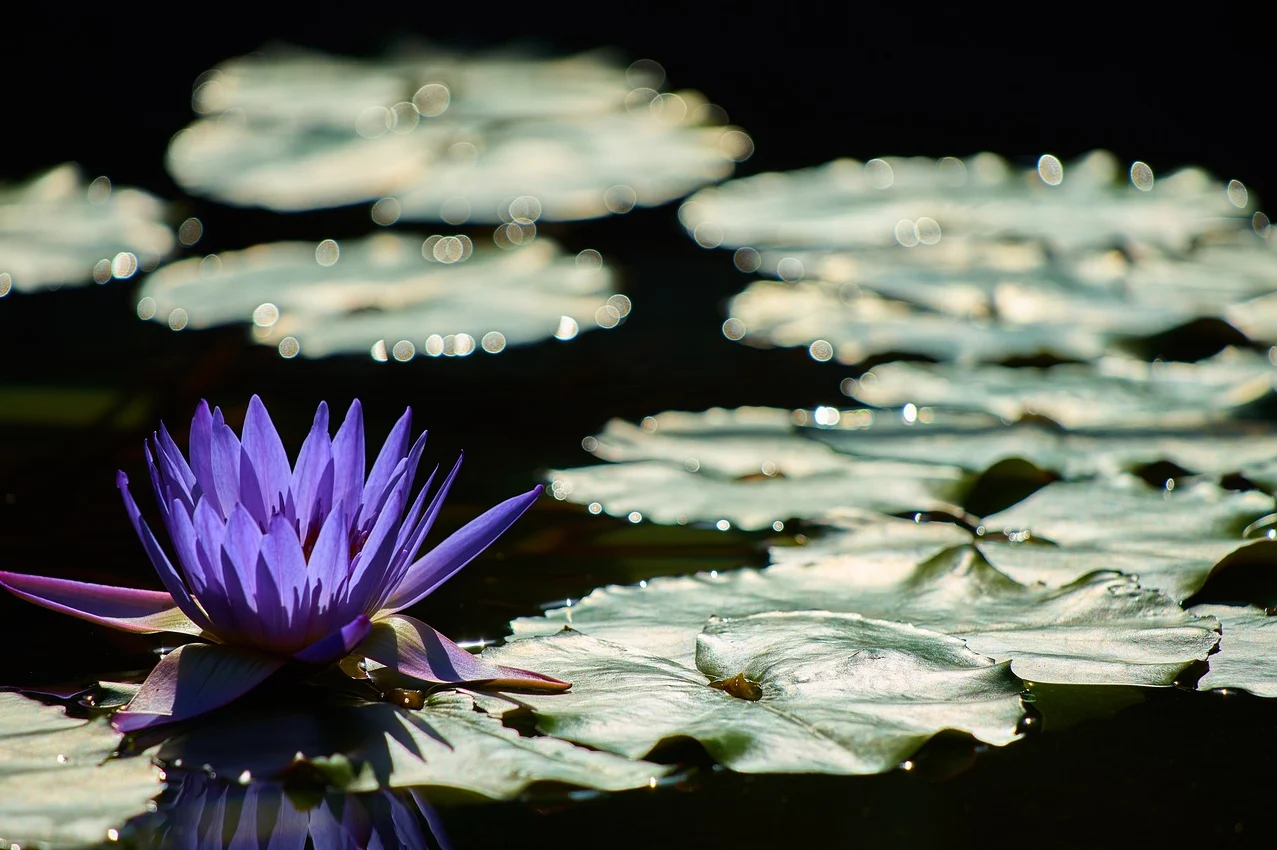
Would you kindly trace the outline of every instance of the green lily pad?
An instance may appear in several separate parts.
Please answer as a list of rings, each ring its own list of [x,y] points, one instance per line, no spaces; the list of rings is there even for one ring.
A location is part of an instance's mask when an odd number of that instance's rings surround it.
[[[1202,363],[1147,363],[1110,356],[1093,365],[1065,364],[1043,369],[984,366],[975,368],[941,364],[890,363],[878,366],[854,382],[844,382],[844,389],[860,402],[882,407],[898,407],[906,404],[984,411],[1012,421],[1027,415],[1041,415],[1069,428],[1189,427],[1223,420],[1235,409],[1272,393],[1276,370],[1264,355],[1229,349]]]
[[[114,187],[106,176],[86,184],[77,166],[68,162],[15,187],[0,187],[0,298],[12,291],[25,292],[128,278],[153,268],[175,247],[174,235],[164,222],[165,206],[158,198],[138,189]]]
[[[95,845],[108,840],[108,832],[144,810],[148,802],[162,790],[161,774],[145,754],[129,758],[112,758],[121,738],[104,719],[80,720],[68,717],[59,706],[47,706],[18,694],[0,692],[0,839],[6,847],[34,844],[44,847]]]
[[[165,742],[157,755],[167,763],[191,766],[207,765],[219,775],[272,779],[297,769],[299,762],[321,773],[330,787],[347,792],[363,792],[384,788],[427,786],[448,796],[508,799],[518,796],[536,782],[551,782],[608,791],[645,786],[668,773],[669,768],[591,751],[548,737],[521,737],[517,731],[503,726],[500,719],[478,709],[472,695],[443,691],[426,697],[423,707],[414,711],[384,703],[312,706],[307,710],[256,711],[216,718]]]
[[[1220,621],[1222,634],[1218,652],[1208,658],[1209,670],[1198,682],[1198,690],[1234,688],[1245,690],[1257,696],[1271,698],[1277,697],[1277,617],[1270,616],[1265,610],[1250,606],[1200,605],[1190,610],[1197,615],[1215,617]]]
[[[694,656],[696,636],[708,616],[739,617],[767,611],[832,610],[909,623],[962,638],[976,651],[1011,663],[1017,674],[1028,680],[1068,684],[1170,685],[1187,665],[1205,658],[1218,641],[1217,622],[1191,616],[1163,594],[1140,588],[1134,579],[1110,572],[1093,572],[1061,587],[1023,586],[995,569],[971,546],[957,546],[921,561],[916,552],[886,549],[847,556],[828,554],[804,562],[799,550],[787,550],[786,562],[758,571],[752,569],[652,579],[638,586],[599,588],[571,606],[550,611],[543,617],[517,619],[510,624],[515,638],[549,634],[566,625],[592,635],[689,664]]]
[[[1180,601],[1199,590],[1216,565],[1231,553],[1256,543],[1241,536],[1248,523],[1274,510],[1273,498],[1258,492],[1228,492],[1204,482],[1168,491],[1151,488],[1130,478],[1105,481],[1061,482],[1049,485],[1010,509],[986,518],[985,527],[992,531],[1006,531],[1022,542],[979,544],[982,551],[995,567],[1019,581],[1059,586],[1095,570],[1118,570],[1138,577],[1142,586],[1160,590]],[[1031,542],[1038,537],[1056,545],[1039,545]]]
[[[472,244],[467,236],[418,238],[384,232],[368,238],[340,243],[277,243],[223,254],[210,266],[208,260],[188,259],[167,266],[148,277],[140,292],[139,315],[180,328],[201,328],[230,323],[252,323],[254,340],[279,347],[284,356],[322,357],[334,354],[369,353],[378,360],[407,360],[418,355],[467,356],[475,352],[498,353],[508,346],[575,337],[580,330],[617,325],[629,311],[629,301],[612,290],[612,269],[602,265],[597,252],[583,252],[581,259],[563,253],[555,243],[541,238],[513,251]]]
[[[557,698],[519,697],[536,714],[539,728],[552,735],[632,757],[644,756],[662,741],[683,736],[697,739],[720,764],[741,772],[822,772],[844,774],[878,773],[894,768],[937,732],[955,728],[989,744],[1006,745],[1017,738],[1024,710],[1020,697],[1023,685],[1006,666],[972,652],[961,641],[909,625],[870,620],[853,614],[807,611],[711,621],[697,632],[695,661],[677,661],[573,632],[520,641],[484,651],[500,663],[526,663],[573,680],[573,689]]]

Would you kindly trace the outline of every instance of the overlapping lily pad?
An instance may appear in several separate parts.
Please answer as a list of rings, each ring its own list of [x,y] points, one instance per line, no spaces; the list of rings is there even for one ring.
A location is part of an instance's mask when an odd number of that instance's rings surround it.
[[[86,183],[75,164],[63,164],[18,186],[0,188],[0,298],[13,290],[24,292],[131,277],[139,271],[151,269],[174,248],[174,235],[163,221],[165,210],[163,203],[148,193],[132,188],[113,187],[105,176]]]
[[[696,658],[671,659],[636,648],[572,632],[518,641],[484,653],[503,663],[527,663],[571,679],[575,686],[560,699],[518,698],[533,709],[541,729],[556,736],[632,757],[642,757],[664,740],[693,737],[720,763],[740,772],[821,772],[845,774],[879,773],[895,767],[938,731],[961,730],[988,744],[1005,745],[1019,737],[1018,726],[1024,715],[1020,682],[1007,668],[969,650],[961,641],[911,626],[822,611],[771,613],[699,624],[692,632]]]
[[[1198,682],[1199,690],[1225,689],[1230,688],[1245,690],[1257,696],[1272,698],[1277,697],[1277,618],[1260,608],[1246,606],[1202,605],[1192,608],[1193,613],[1217,618],[1221,624],[1222,636],[1218,652],[1209,658],[1209,670]]]
[[[96,845],[107,840],[109,831],[144,809],[148,801],[162,790],[161,774],[146,755],[127,758],[111,758],[121,740],[104,719],[82,720],[71,718],[58,706],[47,706],[18,694],[0,692],[0,838],[6,847],[34,845],[45,847]]]
[[[1191,616],[1163,594],[1142,588],[1133,579],[1111,572],[1092,572],[1061,587],[1023,586],[997,571],[974,548],[958,546],[921,561],[916,552],[886,550],[750,570],[653,579],[640,586],[599,588],[571,606],[548,612],[544,617],[517,619],[511,624],[515,637],[551,633],[565,625],[594,636],[688,663],[695,653],[695,637],[708,616],[739,617],[767,611],[832,610],[909,623],[965,639],[973,650],[1010,663],[1024,679],[1054,683],[1168,685],[1193,661],[1204,659],[1218,640],[1216,621]]]
[[[665,202],[727,175],[753,148],[746,134],[720,124],[721,113],[696,92],[658,92],[665,74],[655,63],[637,64],[628,71],[594,55],[545,60],[515,56],[467,56],[435,50],[416,51],[379,61],[357,61],[292,50],[278,50],[225,63],[199,79],[192,104],[204,117],[173,138],[167,165],[177,181],[189,190],[234,202],[288,210],[333,206],[390,197],[395,211],[378,220],[388,224],[396,219],[499,223],[590,218]]]
[[[1143,587],[1160,590],[1181,601],[1200,589],[1216,565],[1231,553],[1250,545],[1273,546],[1270,542],[1246,540],[1242,533],[1249,523],[1274,509],[1273,497],[1257,492],[1227,492],[1205,482],[1168,491],[1155,490],[1134,479],[1118,479],[1107,481],[1053,483],[1012,508],[987,518],[984,525],[991,531],[1006,530],[1022,542],[980,543],[981,551],[1000,570],[1022,582],[1058,587],[1096,570],[1118,570],[1137,577]],[[1039,537],[1050,544],[1032,542]]]
[[[583,749],[549,737],[522,737],[516,730],[503,726],[500,719],[477,709],[473,696],[446,692],[430,695],[421,709],[413,712],[387,703],[317,707],[307,711],[259,712],[197,727],[163,744],[158,756],[168,762],[208,766],[220,775],[240,776],[243,772],[267,780],[298,769],[297,752],[308,769],[319,772],[330,787],[346,792],[366,792],[382,788],[427,787],[446,796],[510,800],[540,781],[603,790],[617,790],[645,786],[668,773],[670,768]]]
[[[252,323],[254,340],[278,346],[286,356],[320,357],[346,353],[371,353],[379,359],[409,359],[417,354],[467,355],[482,348],[491,352],[551,338],[572,339],[580,330],[615,326],[630,309],[629,301],[612,290],[612,272],[593,251],[576,259],[543,237],[515,249],[473,245],[468,238],[454,236],[423,238],[381,232],[365,239],[336,243],[279,243],[174,263],[148,277],[141,291],[139,315],[180,328],[200,328],[237,322]]]
[[[659,523],[716,522],[722,520],[745,529],[760,529],[790,518],[816,516],[836,507],[860,507],[888,512],[950,509],[963,491],[964,471],[953,465],[851,458],[798,435],[788,412],[762,408],[716,409],[698,413],[668,412],[646,419],[641,427],[614,419],[593,442],[596,454],[619,463],[551,472],[555,495],[580,503],[596,503],[613,516],[639,515]]]
[[[1201,363],[1146,363],[1125,358],[1107,357],[1093,365],[1064,364],[1042,369],[942,364],[891,363],[879,365],[849,386],[849,393],[859,401],[876,406],[894,407],[906,404],[984,411],[1012,421],[1027,415],[1042,415],[1068,428],[1172,428],[1197,426],[1222,420],[1239,407],[1272,394],[1277,371],[1265,356],[1246,351],[1228,349]]]

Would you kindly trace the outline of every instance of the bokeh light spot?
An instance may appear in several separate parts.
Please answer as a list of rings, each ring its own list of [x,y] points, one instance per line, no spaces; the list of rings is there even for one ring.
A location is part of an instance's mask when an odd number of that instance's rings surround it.
[[[338,244],[335,240],[329,239],[325,239],[318,244],[315,253],[316,260],[321,266],[330,267],[334,265],[339,259],[340,255],[340,249]]]
[[[737,341],[741,339],[745,336],[747,330],[744,322],[737,318],[729,318],[722,324],[722,332],[725,337],[730,340]]]
[[[1064,178],[1064,170],[1063,165],[1057,157],[1051,154],[1043,154],[1038,161],[1037,169],[1040,179],[1049,186],[1058,186]]]
[[[1150,166],[1141,161],[1137,161],[1132,164],[1129,174],[1132,184],[1138,189],[1145,192],[1149,191],[1153,188],[1155,180],[1154,174]]]
[[[299,341],[294,336],[285,336],[278,344],[279,355],[285,359],[293,359],[299,355],[301,348]]]
[[[180,244],[186,247],[190,247],[198,243],[203,234],[203,226],[201,220],[195,217],[189,217],[180,226],[178,230],[178,237]]]
[[[506,346],[506,340],[503,334],[497,331],[490,331],[483,336],[481,342],[482,348],[487,352],[491,354],[495,354],[503,351]]]

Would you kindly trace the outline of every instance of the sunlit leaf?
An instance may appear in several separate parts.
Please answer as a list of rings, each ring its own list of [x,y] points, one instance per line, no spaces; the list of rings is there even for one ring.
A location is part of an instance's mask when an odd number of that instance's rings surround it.
[[[1257,696],[1272,698],[1277,696],[1277,617],[1270,616],[1264,609],[1246,606],[1202,605],[1190,609],[1196,614],[1215,617],[1220,621],[1222,635],[1218,652],[1208,658],[1209,670],[1197,683],[1198,690],[1234,688],[1245,690]]]
[[[594,452],[616,464],[550,472],[554,495],[580,503],[599,503],[604,511],[617,516],[639,515],[659,523],[721,521],[748,530],[764,528],[793,517],[814,517],[836,507],[856,507],[892,512],[951,508],[963,488],[964,472],[954,465],[852,458],[799,435],[788,412],[766,408],[741,408],[734,410],[713,409],[702,413],[667,412],[645,419],[641,427],[613,419],[593,442]]]
[[[15,187],[0,187],[0,298],[12,290],[23,292],[134,277],[138,272],[152,268],[174,247],[174,235],[163,222],[165,207],[156,197],[137,189],[112,187],[110,180],[102,176],[86,184],[75,164],[64,164]]]
[[[1104,427],[1120,428],[1143,427],[1165,428],[1195,426],[1223,419],[1238,407],[1272,393],[1275,369],[1265,356],[1229,348],[1209,360],[1198,363],[1145,363],[1125,358],[1107,357],[1093,365],[1065,364],[1042,369],[993,366],[963,367],[947,364],[890,363],[878,366],[849,386],[849,393],[863,403],[893,408],[905,404],[985,411],[1012,421],[1028,414],[1043,415],[1069,428]]]
[[[551,738],[521,737],[516,730],[504,727],[499,718],[477,710],[472,696],[446,692],[430,695],[416,712],[385,703],[312,707],[310,711],[285,710],[238,715],[198,726],[163,744],[158,756],[171,764],[208,765],[220,775],[238,776],[245,771],[260,779],[275,779],[301,766],[324,775],[327,785],[349,793],[423,785],[447,794],[505,800],[519,795],[536,782],[553,782],[606,791],[645,786],[651,778],[664,776],[669,768],[589,751]]]
[[[1258,492],[1227,492],[1205,482],[1168,491],[1151,488],[1130,478],[1101,481],[1050,484],[1014,507],[985,519],[986,528],[1057,545],[1039,545],[1033,542],[981,543],[980,548],[996,568],[1022,582],[1060,586],[1095,570],[1118,570],[1138,577],[1142,587],[1158,589],[1181,601],[1200,588],[1217,563],[1235,551],[1255,542],[1241,536],[1248,523],[1274,510],[1273,498]]]
[[[826,549],[815,558],[805,560],[800,549],[786,550],[785,562],[761,571],[745,570],[653,579],[640,586],[599,588],[569,607],[552,610],[543,617],[517,619],[511,624],[515,637],[549,634],[566,625],[588,634],[685,662],[692,658],[701,624],[710,616],[739,617],[766,611],[833,610],[910,623],[965,639],[973,650],[1010,663],[1023,679],[1056,683],[1170,685],[1186,666],[1205,657],[1218,640],[1215,621],[1190,616],[1163,594],[1140,588],[1134,580],[1109,572],[1094,572],[1061,587],[1023,586],[992,568],[973,547],[955,546],[923,561],[913,545],[844,554]]]
[[[516,642],[484,652],[501,664],[531,664],[574,681],[572,691],[547,699],[534,696],[517,698],[535,711],[540,729],[559,737],[633,757],[642,757],[663,740],[685,736],[698,740],[721,764],[740,772],[821,772],[847,774],[878,773],[895,767],[934,734],[947,729],[964,731],[989,744],[1004,745],[1016,739],[1024,710],[1019,696],[1023,685],[1007,668],[971,651],[961,641],[912,626],[820,611],[765,614],[739,619],[713,621],[693,632],[696,658],[678,661],[571,632]]]
[[[34,845],[45,847],[95,845],[108,839],[108,830],[119,828],[126,819],[144,810],[147,802],[162,790],[161,775],[146,755],[111,759],[120,739],[104,719],[80,720],[68,717],[59,706],[47,706],[15,693],[0,693],[0,838],[6,847]]]
[[[197,82],[192,105],[205,117],[176,135],[168,153],[168,169],[187,190],[239,203],[282,209],[307,209],[388,198],[386,207],[373,213],[379,224],[408,220],[531,224],[536,221],[591,218],[662,203],[731,173],[735,161],[747,157],[753,145],[742,131],[720,125],[725,117],[696,92],[657,92],[662,81],[641,70],[628,72],[598,56],[542,59],[514,56],[470,56],[435,50],[410,52],[378,61],[358,61],[293,50],[276,50],[227,62]]]
[[[188,259],[169,265],[148,277],[141,291],[139,314],[178,328],[200,328],[229,323],[252,323],[255,340],[278,347],[285,356],[321,357],[334,354],[367,353],[380,360],[406,360],[418,355],[464,356],[557,337],[568,340],[582,330],[618,324],[623,314],[607,305],[613,296],[611,269],[592,251],[579,261],[545,238],[507,251],[491,245],[475,246],[464,236],[420,238],[382,232],[366,239],[337,243],[278,243],[222,254],[215,260]],[[595,315],[610,308],[617,315],[600,322]],[[626,313],[630,301],[621,297]]]

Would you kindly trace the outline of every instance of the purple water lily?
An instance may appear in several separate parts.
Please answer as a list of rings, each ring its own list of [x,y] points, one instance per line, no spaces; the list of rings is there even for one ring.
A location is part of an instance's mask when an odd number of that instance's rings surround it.
[[[255,395],[249,403],[241,440],[225,422],[221,411],[201,402],[191,426],[189,464],[163,425],[145,448],[151,480],[177,558],[175,567],[142,517],[123,472],[116,477],[128,515],[167,592],[152,591],[1,572],[0,585],[35,604],[119,629],[136,633],[178,632],[210,641],[185,644],[164,657],[114,723],[123,732],[184,719],[215,709],[245,694],[291,661],[324,666],[350,655],[372,659],[413,678],[436,684],[470,684],[538,690],[564,690],[568,684],[536,673],[487,664],[417,619],[396,613],[422,600],[491,544],[538,498],[540,487],[496,505],[420,557],[416,556],[460,467],[460,459],[426,504],[437,468],[410,504],[409,495],[427,435],[410,445],[411,410],[399,419],[366,475],[362,408],[356,399],[334,438],[328,437],[328,406],[322,402],[293,467],[263,404]]]

